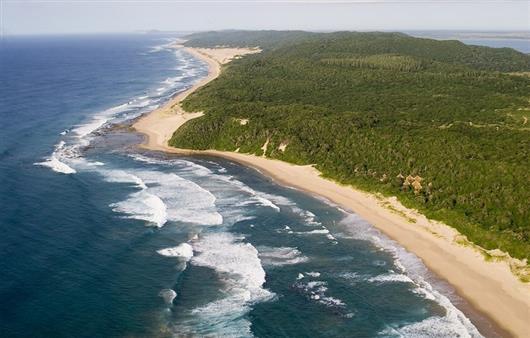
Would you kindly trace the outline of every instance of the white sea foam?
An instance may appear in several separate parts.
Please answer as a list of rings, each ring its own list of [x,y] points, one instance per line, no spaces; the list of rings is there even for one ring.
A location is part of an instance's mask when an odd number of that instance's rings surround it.
[[[164,51],[168,51],[174,49],[174,46],[177,40],[169,38],[164,40],[167,42],[165,43],[151,47],[148,52],[149,53],[156,53]]]
[[[149,193],[145,190],[130,194],[127,200],[111,204],[112,210],[121,213],[128,214],[128,218],[143,220],[152,223],[158,227],[162,227],[167,221],[167,205],[157,196]]]
[[[181,159],[162,159],[144,155],[138,154],[129,154],[130,157],[137,161],[146,163],[151,164],[174,166],[178,168],[180,173],[190,173],[196,176],[208,176],[212,175],[212,171],[205,167],[193,162]]]
[[[47,160],[36,164],[46,166],[57,172],[68,174],[72,174],[78,171],[74,168],[81,169],[94,164],[81,158],[81,148],[90,144],[90,135],[96,130],[100,128],[110,120],[113,115],[128,109],[129,104],[123,104],[118,106],[108,109],[91,117],[87,123],[79,125],[71,130],[74,137],[70,137],[70,130],[65,130],[60,134],[66,137],[56,145],[54,151]],[[64,141],[67,140],[68,144]]]
[[[278,195],[270,194],[263,193],[263,196],[269,199],[278,205],[284,206],[290,208],[292,212],[297,214],[304,220],[304,224],[308,226],[320,226],[322,225],[317,219],[316,215],[310,211],[301,209],[295,202],[286,197]]]
[[[157,253],[163,256],[170,257],[176,257],[181,258],[187,261],[189,261],[193,256],[193,249],[191,245],[187,243],[183,243],[175,247],[173,247],[162,249],[157,251]]]
[[[116,114],[124,111],[129,109],[129,104],[125,103],[108,109],[101,112],[91,117],[90,121],[84,124],[79,125],[72,130],[77,136],[79,138],[83,138],[101,127],[112,118],[112,116]]]
[[[440,332],[448,333],[449,336],[460,337],[483,337],[467,317],[458,309],[454,306],[448,298],[437,291],[428,283],[424,279],[420,279],[416,281],[420,286],[417,290],[427,299],[435,301],[446,310],[445,316],[432,316],[418,323],[410,324],[400,328],[398,331],[406,336],[417,337],[442,337]]]
[[[98,171],[110,182],[131,183],[141,190],[130,194],[126,200],[111,204],[113,211],[126,214],[128,218],[143,220],[152,223],[158,227],[162,227],[167,221],[176,221],[207,225],[216,225],[221,224],[223,220],[215,206],[215,196],[195,183],[172,173],[144,170],[133,170],[129,172],[122,170],[114,170],[108,169]]]
[[[326,235],[327,238],[335,242],[333,243],[335,244],[339,243],[337,242],[335,237],[329,233]]]
[[[259,256],[264,266],[278,266],[293,265],[306,262],[310,259],[308,257],[303,255],[297,248],[287,247],[275,247],[261,246],[257,248],[260,255]]]
[[[452,312],[443,317],[435,316],[429,317],[420,322],[404,325],[400,327],[388,328],[379,333],[378,336],[387,337],[406,337],[417,338],[430,337],[435,338],[458,337],[466,338],[483,337],[474,327],[466,327],[462,325],[454,324],[464,319]]]
[[[105,180],[108,182],[125,183],[129,183],[134,184],[138,187],[142,189],[148,189],[144,182],[141,178],[131,173],[127,172],[123,170],[115,170],[109,169],[111,170],[107,170],[101,171],[104,175]]]
[[[235,224],[236,223],[251,220],[255,220],[256,218],[256,216],[251,216],[238,214],[235,218],[233,223]],[[251,227],[252,227],[256,226],[253,224],[248,225]]]
[[[195,176],[208,176],[208,177],[212,176],[212,171],[209,169],[205,167],[194,162],[180,159],[176,160],[172,160],[173,164],[178,166],[180,172],[193,174]]]
[[[316,215],[308,210],[304,210],[298,207],[298,206],[295,202],[284,196],[277,195],[273,194],[264,193],[260,193],[260,196],[267,199],[271,201],[277,205],[284,206],[290,208],[293,213],[298,213],[304,221],[305,225],[312,226],[319,226],[322,224],[316,220]]]
[[[212,170],[193,162],[180,159],[161,159],[134,154],[130,156],[136,160],[152,164],[156,164],[176,166],[182,174],[188,172],[196,176],[208,176],[210,180],[218,180],[227,183],[248,195],[250,197],[243,200],[238,196],[237,201],[235,201],[235,206],[259,205],[270,208],[276,211],[280,211],[279,205],[285,206],[290,208],[304,219],[307,225],[321,225],[315,220],[316,216],[309,211],[298,208],[294,202],[283,196],[270,194],[255,190],[242,182],[228,175],[221,175],[215,174]],[[328,238],[332,236],[328,232]]]
[[[48,159],[42,162],[35,163],[35,165],[45,166],[50,168],[54,171],[59,173],[68,174],[73,174],[77,171],[66,164],[60,161],[56,156],[52,155]]]
[[[239,202],[237,205],[238,206],[256,205],[257,204],[267,207],[269,207],[279,212],[281,210],[275,204],[270,201],[259,196],[255,195],[253,198]]]
[[[155,171],[138,171],[137,175],[149,186],[148,191],[161,199],[168,205],[167,216],[169,220],[193,223],[204,225],[217,225],[222,224],[223,218],[218,212],[215,205],[216,198],[212,193],[193,182],[185,179],[173,173],[166,173]]]
[[[156,46],[152,47],[149,51],[149,53],[155,53],[165,50],[167,47],[163,45],[159,46]]]
[[[316,220],[316,215],[309,211],[296,208],[294,211],[298,211],[298,212],[304,219],[306,223],[306,225],[315,226],[321,225],[321,223]]]
[[[134,184],[137,188],[141,189],[141,191],[130,194],[127,200],[111,204],[113,211],[128,214],[130,218],[142,220],[152,223],[159,227],[163,226],[167,220],[167,207],[163,201],[157,196],[147,192],[147,186],[141,178],[131,173],[121,170],[104,170],[100,172],[104,175],[105,180],[109,182],[124,183]]]
[[[215,270],[225,285],[225,297],[193,310],[192,313],[197,316],[201,327],[205,328],[206,332],[195,332],[200,335],[209,332],[214,332],[219,335],[226,336],[251,336],[250,323],[245,317],[254,303],[270,299],[274,295],[262,287],[265,282],[265,272],[258,257],[258,252],[251,244],[242,242],[242,238],[228,233],[209,233],[193,244],[196,254],[190,262],[195,265],[207,267]]]
[[[189,81],[194,79],[188,77],[183,81],[188,72],[191,74],[197,71],[197,64],[192,57],[181,51],[177,51],[176,56],[180,61],[178,65],[184,70],[175,76],[170,77],[165,81],[167,86],[163,88],[164,94],[153,92],[138,96],[125,103],[110,108],[99,112],[91,116],[84,122],[75,126],[71,129],[67,129],[60,133],[63,138],[56,148],[52,155],[44,161],[34,164],[48,167],[57,172],[67,174],[72,174],[92,164],[90,162],[81,160],[83,148],[89,145],[95,132],[103,127],[112,123],[119,123],[136,117],[148,111],[154,109],[167,99],[169,95],[181,90],[190,85]],[[173,50],[174,38],[159,46],[154,47],[151,51]]]
[[[313,282],[308,282],[306,285],[306,287],[310,289],[315,289],[313,288],[319,287],[319,290],[324,291],[328,290],[326,289],[328,288],[324,286],[328,284],[327,283],[322,281],[311,281]]]
[[[235,283],[235,286],[241,287],[249,297],[249,300],[261,296],[265,293],[262,287],[265,281],[265,272],[261,266],[261,262],[258,256],[258,251],[249,243],[243,242],[241,237],[237,237],[229,233],[211,233],[205,235],[192,245],[198,254],[192,258],[192,263],[195,265],[209,267],[215,269],[218,273],[227,275],[227,281]]]
[[[405,274],[393,273],[385,273],[387,274],[383,274],[376,276],[368,278],[367,281],[371,282],[380,283],[390,283],[394,282],[409,283],[414,283],[412,279],[406,275]]]
[[[337,244],[336,238],[331,234],[327,228],[323,227],[320,229],[316,229],[308,231],[300,231],[296,232],[292,231],[288,231],[289,234],[308,235],[325,235],[329,240],[333,241],[333,244]]]
[[[306,272],[307,277],[308,276],[317,278],[320,277],[321,273],[320,275],[320,272],[315,272],[311,271],[313,272]]]
[[[62,155],[64,151],[65,147],[65,141],[60,141],[55,147],[54,151],[49,158],[42,162],[34,163],[34,165],[38,165],[48,167],[54,171],[59,173],[68,174],[72,174],[76,173],[76,170],[65,163],[61,161],[63,156]]]
[[[285,233],[292,234],[294,233],[291,228],[291,227],[287,225],[286,224],[283,228],[279,229],[276,230],[277,233]]]
[[[329,234],[329,230],[327,229],[315,229],[317,230],[313,230],[306,232],[297,232],[300,234]]]
[[[332,296],[328,296],[326,297],[322,297],[320,300],[320,302],[328,306],[333,307],[342,307],[346,305],[343,301],[337,298],[331,297]]]
[[[192,311],[193,318],[189,319],[182,323],[177,324],[174,328],[174,337],[235,337],[240,338],[249,337],[254,337],[251,330],[251,322],[245,316],[251,309],[251,305],[245,305],[246,301],[244,296],[236,295],[232,295],[214,302],[212,302],[205,306],[197,308]]]
[[[258,194],[263,198],[265,198],[270,201],[278,205],[289,207],[292,207],[297,205],[292,201],[286,197],[279,195],[271,194],[263,192],[255,192]]]
[[[242,191],[250,195],[251,199],[246,200],[239,203],[238,206],[252,205],[256,204],[271,208],[279,212],[280,208],[270,200],[263,196],[267,195],[257,191],[253,189],[241,182],[233,178],[229,178],[228,182]],[[222,177],[224,176],[219,176]]]
[[[228,183],[237,189],[247,194],[250,198],[239,202],[236,206],[256,205],[260,205],[271,208],[279,212],[280,208],[271,201],[264,197],[264,193],[259,192],[251,188],[239,180],[235,179],[231,176],[223,175],[216,175],[211,173],[211,170],[209,174],[210,175],[226,183]]]
[[[299,274],[298,281],[293,285],[304,293],[308,298],[328,307],[332,308],[337,310],[344,311],[347,305],[341,300],[337,298],[327,295],[326,292],[328,291],[327,282],[323,281],[315,280],[304,282],[301,280],[306,276],[313,277],[318,277],[321,275],[318,273],[306,273],[305,276],[302,274]]]
[[[406,283],[417,284],[410,277],[403,273],[397,273],[393,271],[374,276],[352,272],[344,273],[340,274],[339,277],[354,282],[355,284],[359,282],[365,282],[381,284],[382,283]],[[415,292],[424,296],[427,298],[427,293],[423,289],[419,288],[414,290]],[[436,298],[432,297],[433,301]]]
[[[170,85],[175,85],[185,77],[183,76],[176,76],[174,77],[170,77],[165,79],[162,83]]]
[[[172,305],[174,299],[176,298],[177,294],[174,290],[170,289],[164,289],[160,291],[159,296],[163,298],[165,303],[168,305]]]
[[[352,238],[368,240],[394,257],[394,264],[398,272],[393,271],[382,275],[368,278],[368,282],[386,283],[405,282],[414,284],[414,291],[429,300],[434,301],[445,309],[445,316],[432,316],[418,323],[409,324],[396,328],[388,328],[381,332],[381,336],[429,337],[445,337],[449,336],[470,337],[482,337],[476,328],[464,314],[452,304],[449,299],[433,287],[424,278],[429,275],[428,270],[419,258],[407,251],[392,240],[382,234],[357,215],[349,213],[342,222],[348,228]],[[354,276],[359,279],[359,274]]]
[[[152,157],[146,156],[139,154],[129,154],[128,156],[137,161],[146,163],[151,164],[168,164],[168,161],[162,160]]]

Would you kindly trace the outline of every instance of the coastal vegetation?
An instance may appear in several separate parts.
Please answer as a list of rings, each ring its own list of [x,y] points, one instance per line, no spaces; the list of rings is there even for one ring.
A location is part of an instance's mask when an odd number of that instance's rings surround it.
[[[418,209],[427,216],[453,226],[473,242],[486,249],[500,249],[517,258],[530,258],[530,93],[530,77],[520,75],[530,71],[530,56],[507,48],[497,49],[466,45],[457,41],[440,41],[412,37],[399,33],[365,33],[345,32],[333,33],[229,31],[193,34],[188,37],[187,45],[202,47],[225,46],[259,46],[264,51],[230,62],[217,79],[193,93],[182,103],[186,111],[203,111],[206,115],[188,122],[176,131],[169,144],[182,148],[227,150],[266,156],[298,164],[313,164],[327,177],[368,191],[397,196],[404,205]]]

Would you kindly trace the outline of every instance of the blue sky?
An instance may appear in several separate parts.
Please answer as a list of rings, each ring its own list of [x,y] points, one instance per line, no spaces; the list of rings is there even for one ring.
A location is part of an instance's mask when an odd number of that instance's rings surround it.
[[[292,0],[155,0],[151,1],[125,0],[0,0],[1,18],[1,27],[4,34],[38,34],[128,32],[153,29],[183,31],[222,29],[294,29],[317,30],[424,30],[428,29],[481,30],[530,30],[530,0],[433,0],[429,1],[415,0],[402,1],[394,0],[346,0],[342,1]]]

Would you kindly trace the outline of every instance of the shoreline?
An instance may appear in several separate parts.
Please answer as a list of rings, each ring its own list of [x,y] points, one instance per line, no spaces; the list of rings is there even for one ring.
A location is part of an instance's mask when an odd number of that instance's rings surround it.
[[[173,132],[190,119],[202,116],[203,112],[187,113],[181,109],[180,102],[195,90],[216,78],[221,73],[221,65],[240,55],[254,53],[259,50],[230,48],[209,49],[201,48],[184,48],[187,52],[207,63],[209,68],[208,75],[190,88],[174,97],[162,107],[142,117],[132,127],[145,136],[145,141],[141,146],[145,149],[183,155],[206,155],[224,158],[254,168],[282,184],[316,196],[321,196],[347,210],[353,211],[383,233],[420,258],[428,269],[451,285],[474,309],[486,316],[503,331],[517,337],[530,337],[530,285],[523,283],[513,274],[507,261],[486,261],[481,253],[473,246],[456,243],[463,238],[456,230],[442,223],[430,220],[416,211],[404,207],[394,198],[385,198],[358,190],[349,186],[344,186],[324,178],[311,166],[301,166],[254,155],[212,150],[200,151],[172,148],[167,144]]]

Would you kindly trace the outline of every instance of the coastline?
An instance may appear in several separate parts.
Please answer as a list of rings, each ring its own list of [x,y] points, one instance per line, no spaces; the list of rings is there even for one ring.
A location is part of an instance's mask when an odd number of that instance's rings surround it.
[[[167,147],[167,142],[171,137],[174,131],[188,120],[202,116],[203,112],[189,113],[185,112],[180,106],[180,102],[193,92],[216,78],[220,75],[222,65],[241,55],[249,54],[259,52],[259,49],[250,49],[222,48],[218,49],[202,48],[189,48],[176,44],[173,48],[182,48],[190,54],[208,64],[208,75],[186,90],[177,94],[161,107],[144,116],[134,123],[133,127],[137,130],[148,135],[151,144],[161,144]]]
[[[211,150],[199,151],[180,149],[169,147],[168,142],[174,131],[189,120],[203,115],[203,112],[187,113],[180,108],[180,102],[195,90],[216,78],[220,73],[222,64],[229,62],[232,58],[257,51],[249,49],[223,48],[218,49],[184,48],[188,52],[208,64],[209,71],[207,76],[189,89],[177,95],[162,107],[139,119],[132,127],[147,137],[142,147],[151,150],[184,155],[207,155],[225,158],[254,168],[283,184],[327,199],[345,209],[353,211],[406,249],[419,257],[429,269],[452,285],[472,306],[492,319],[498,326],[517,337],[530,337],[528,321],[530,317],[530,285],[522,283],[512,272],[508,261],[486,261],[481,253],[471,246],[457,243],[463,237],[454,229],[439,222],[433,221],[413,210],[405,208],[394,198],[381,198],[323,178],[317,170],[311,166],[299,166],[277,160],[241,153]]]

